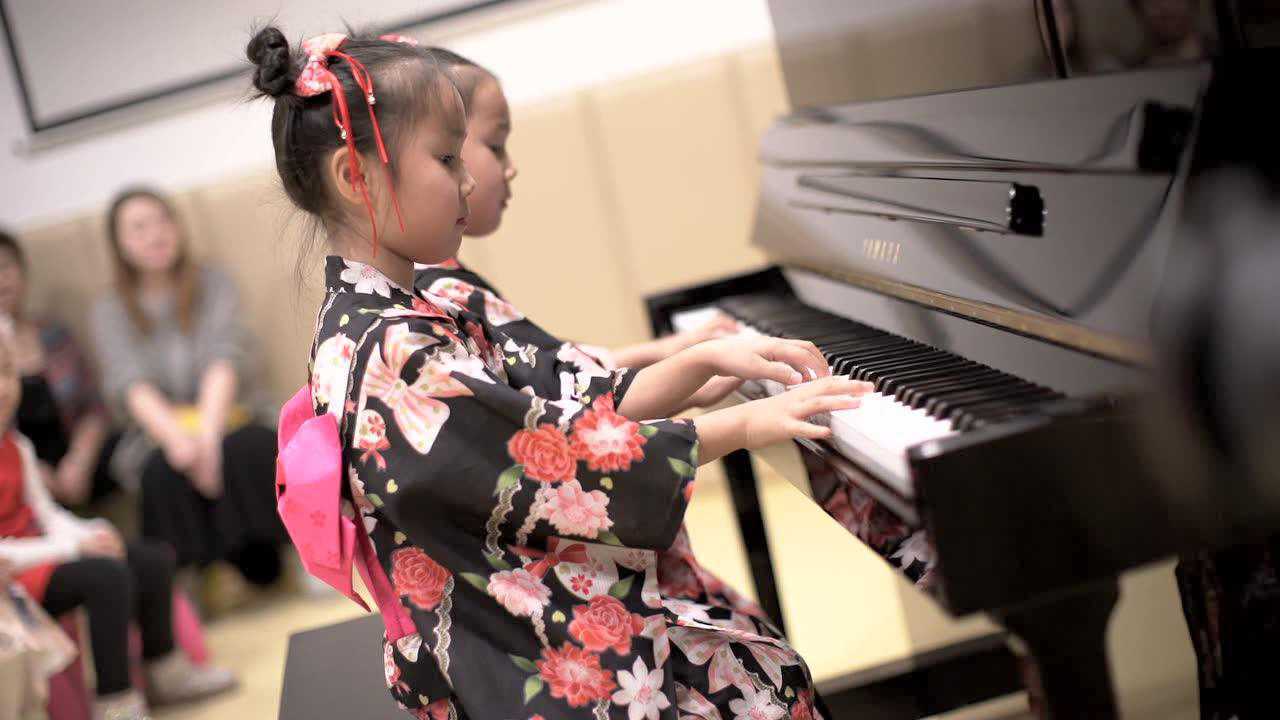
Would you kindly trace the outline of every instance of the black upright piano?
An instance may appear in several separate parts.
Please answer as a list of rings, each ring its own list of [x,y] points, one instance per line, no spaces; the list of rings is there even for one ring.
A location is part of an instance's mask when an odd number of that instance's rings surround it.
[[[1263,491],[1228,490],[1208,476],[1187,472],[1162,451],[1155,403],[1161,360],[1150,335],[1195,158],[1206,94],[1235,65],[1273,61],[1259,46],[1274,41],[1277,13],[1264,3],[1118,0],[770,0],[792,112],[776,121],[760,142],[761,182],[753,241],[775,264],[754,272],[647,298],[655,333],[695,325],[708,311],[728,312],[752,332],[812,340],[837,372],[876,384],[859,409],[830,414],[831,440],[800,443],[807,477],[795,478],[829,514],[955,616],[984,612],[1009,631],[1031,660],[1034,704],[1044,717],[1104,719],[1117,716],[1103,640],[1122,571],[1196,547],[1242,541],[1280,527],[1280,500]],[[725,460],[762,605],[781,620],[749,458],[740,451]],[[748,399],[782,391],[765,383],[747,383],[740,394]]]

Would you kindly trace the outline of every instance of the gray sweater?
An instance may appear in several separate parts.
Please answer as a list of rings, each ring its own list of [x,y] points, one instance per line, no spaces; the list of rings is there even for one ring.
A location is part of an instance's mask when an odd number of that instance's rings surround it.
[[[98,299],[92,310],[92,333],[97,359],[101,369],[103,394],[109,409],[128,429],[111,463],[118,482],[133,488],[146,457],[155,446],[128,416],[125,400],[128,389],[137,382],[151,383],[174,404],[195,404],[203,372],[215,361],[230,361],[237,370],[240,399],[252,397],[252,381],[247,354],[247,333],[242,322],[238,293],[232,281],[221,271],[205,267],[200,269],[200,285],[192,332],[184,333],[179,323],[175,298],[166,298],[161,302],[144,302],[143,307],[154,327],[146,336],[132,323],[121,297],[113,293]]]

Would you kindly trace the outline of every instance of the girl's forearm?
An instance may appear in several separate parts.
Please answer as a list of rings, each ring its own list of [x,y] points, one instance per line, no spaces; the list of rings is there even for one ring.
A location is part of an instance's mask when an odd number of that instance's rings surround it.
[[[637,420],[669,417],[685,407],[690,396],[699,389],[715,374],[712,365],[696,345],[638,371],[617,412]]]
[[[618,367],[645,368],[671,356],[682,348],[673,342],[671,336],[663,338],[629,345],[612,351],[613,357]]]

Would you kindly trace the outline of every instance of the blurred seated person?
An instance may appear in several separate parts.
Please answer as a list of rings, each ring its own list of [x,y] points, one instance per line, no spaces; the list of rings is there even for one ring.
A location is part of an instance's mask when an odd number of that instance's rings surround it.
[[[22,400],[17,412],[17,427],[33,444],[47,483],[55,498],[67,507],[81,507],[107,496],[116,486],[109,470],[109,458],[117,437],[110,435],[108,420],[101,403],[94,372],[69,330],[61,323],[29,315],[26,310],[28,282],[26,256],[20,245],[8,233],[0,232],[0,315],[7,315],[14,323],[14,356],[23,387]]]
[[[140,630],[148,696],[153,704],[184,702],[227,690],[235,685],[235,678],[226,670],[210,666],[195,666],[175,648],[172,619],[174,565],[171,550],[157,543],[124,543],[116,529],[103,519],[83,520],[60,508],[46,491],[31,443],[10,427],[21,398],[22,386],[15,360],[12,325],[6,318],[0,319],[0,564],[52,616],[82,608],[86,611],[97,679],[94,719],[143,720],[148,706],[131,682],[128,649],[129,621],[136,622]]]
[[[93,334],[106,404],[126,425],[111,460],[112,471],[123,484],[135,479],[140,484],[142,536],[167,543],[175,551],[180,568],[206,569],[221,561],[230,562],[248,582],[261,586],[273,583],[281,575],[281,546],[288,540],[274,507],[275,432],[257,421],[247,402],[253,395],[238,293],[226,274],[192,262],[175,210],[166,198],[151,190],[133,189],[119,195],[109,209],[107,229],[115,267],[115,290],[95,303],[92,313]]]

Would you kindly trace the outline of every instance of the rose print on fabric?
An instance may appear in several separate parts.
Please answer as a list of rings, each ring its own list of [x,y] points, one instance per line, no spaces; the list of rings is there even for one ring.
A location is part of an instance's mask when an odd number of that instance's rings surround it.
[[[507,445],[508,454],[517,463],[521,464],[527,477],[545,483],[563,482],[575,478],[576,464],[569,442],[565,435],[552,425],[544,424],[533,430],[520,430],[511,437]]]
[[[612,394],[607,394],[595,399],[591,406],[574,424],[570,442],[577,458],[585,461],[591,470],[602,472],[624,471],[629,469],[633,463],[644,459],[642,447],[647,440],[640,432],[641,425],[615,412]]]
[[[449,572],[416,547],[407,547],[392,552],[392,561],[393,565],[392,580],[398,594],[407,598],[414,607],[426,611],[434,610],[440,603],[450,576]]]
[[[522,568],[518,568],[508,571],[501,571],[491,575],[486,590],[513,615],[527,617],[540,613],[551,597],[551,591],[539,577]]]
[[[558,649],[548,647],[543,649],[542,658],[536,662],[541,677],[550,689],[551,697],[564,699],[571,707],[581,707],[595,701],[608,699],[617,684],[609,671],[600,666],[600,656],[566,643]]]
[[[601,653],[609,648],[621,656],[630,652],[632,637],[644,630],[644,621],[640,616],[632,614],[618,599],[608,595],[596,596],[586,605],[579,605],[574,608],[574,618],[569,627],[570,634],[588,650]]]
[[[591,539],[597,538],[601,531],[607,530],[614,525],[608,514],[609,497],[600,490],[584,491],[577,480],[570,480],[561,484],[541,487],[538,492],[537,503],[541,508],[542,516],[546,517],[559,534],[580,536]]]

